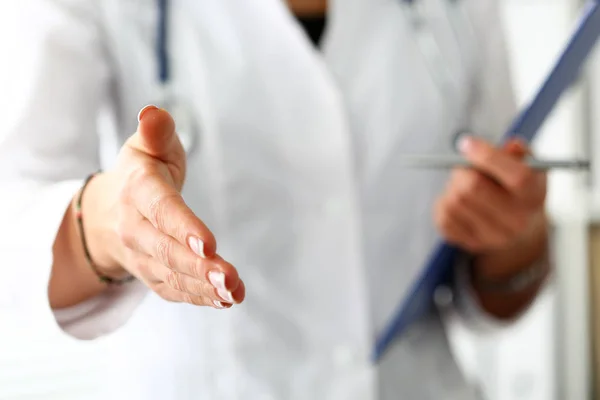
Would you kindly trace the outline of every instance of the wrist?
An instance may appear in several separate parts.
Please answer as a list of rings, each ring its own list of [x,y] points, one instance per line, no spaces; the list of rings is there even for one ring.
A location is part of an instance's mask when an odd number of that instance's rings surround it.
[[[533,219],[529,229],[523,235],[510,245],[504,248],[482,253],[475,255],[473,262],[473,274],[482,279],[488,281],[504,281],[509,279],[542,260],[547,255],[548,249],[548,239],[549,225],[547,217],[545,213],[542,212]]]
[[[125,251],[118,238],[114,228],[116,219],[115,206],[116,202],[112,195],[115,191],[114,179],[110,173],[103,172],[94,176],[87,185],[81,199],[81,212],[86,241],[90,257],[97,269],[104,275],[116,278],[126,275],[127,271],[122,267]],[[79,194],[74,200],[76,203]]]

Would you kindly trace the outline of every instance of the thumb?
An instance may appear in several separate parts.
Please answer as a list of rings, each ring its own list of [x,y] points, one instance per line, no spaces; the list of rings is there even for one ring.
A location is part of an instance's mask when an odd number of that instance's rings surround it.
[[[177,159],[181,157],[183,150],[175,131],[175,123],[172,117],[166,110],[151,105],[143,108],[140,112],[138,116],[139,125],[137,131],[130,139],[129,144],[132,148],[165,162],[177,163]]]

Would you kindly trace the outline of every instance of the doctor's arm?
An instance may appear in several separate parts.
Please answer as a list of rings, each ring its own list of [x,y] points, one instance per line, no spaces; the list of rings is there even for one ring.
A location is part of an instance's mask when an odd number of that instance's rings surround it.
[[[520,161],[528,150],[518,141],[509,142],[501,148],[493,146],[509,126],[517,111],[511,79],[506,41],[502,26],[501,9],[497,0],[464,1],[479,41],[480,65],[475,99],[471,111],[471,133],[484,140],[464,140],[462,151],[478,168],[474,170],[459,169],[454,172],[446,190],[439,200],[435,211],[438,228],[452,242],[470,251],[472,258],[461,261],[456,270],[456,283],[458,312],[474,323],[492,320],[510,321],[524,312],[534,300],[543,286],[551,269],[549,257],[549,221],[545,212],[546,176],[528,168]]]
[[[472,169],[461,169],[454,171],[446,190],[437,203],[435,217],[438,227],[448,241],[469,252],[470,257],[461,260],[456,272],[459,303],[463,311],[480,309],[499,320],[512,320],[532,303],[550,271],[549,255],[549,224],[545,211],[546,177],[543,172],[534,171],[521,161],[526,152],[526,147],[517,140],[508,142],[504,148],[497,148],[480,139],[466,138],[461,141],[461,149],[476,167]]]
[[[225,308],[244,299],[244,287],[234,267],[216,255],[216,242],[209,230],[184,203],[180,193],[185,174],[185,156],[174,130],[174,122],[166,112],[152,107],[145,110],[138,130],[121,149],[117,165],[93,178],[82,193],[84,177],[100,167],[96,127],[99,105],[106,100],[111,76],[102,41],[98,5],[95,1],[65,2],[46,0],[30,0],[19,2],[4,2],[0,7],[0,25],[4,29],[0,44],[4,60],[0,80],[3,94],[0,115],[0,244],[2,278],[0,282],[0,310],[46,324],[57,319],[64,329],[77,336],[89,338],[115,328],[126,320],[149,287],[167,300]],[[110,286],[100,281],[98,275],[118,279],[131,274],[138,280],[126,285]],[[83,235],[93,264],[85,257]],[[75,318],[79,328],[68,329]],[[81,194],[81,213],[76,207]],[[75,310],[78,306],[87,311],[82,314]],[[83,228],[77,223],[80,214]]]

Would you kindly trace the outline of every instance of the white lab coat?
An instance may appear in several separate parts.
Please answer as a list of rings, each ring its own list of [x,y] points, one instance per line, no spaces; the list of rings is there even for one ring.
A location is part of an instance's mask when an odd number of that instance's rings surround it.
[[[491,138],[502,133],[515,113],[495,0],[463,0],[461,5],[469,15],[475,35],[466,35],[466,23],[453,28],[445,10],[452,2],[423,0],[442,56],[434,63],[428,62],[400,0],[333,0],[323,54],[316,51],[281,1],[172,0],[170,44],[174,93],[192,109],[200,129],[198,150],[190,155],[184,195],[188,203],[216,234],[220,253],[238,267],[247,287],[247,301],[227,311],[167,303],[137,284],[111,291],[74,309],[51,312],[47,298],[53,241],[66,206],[88,173],[110,165],[118,147],[136,128],[136,111],[158,98],[154,51],[157,13],[154,0],[24,0],[0,4],[0,22],[6,32],[0,41],[3,58],[0,140],[0,222],[1,249],[0,314],[8,326],[22,326],[36,341],[59,330],[66,340],[95,338],[112,332],[111,370],[105,371],[104,398],[140,400],[195,399],[317,400],[474,399],[450,353],[441,321],[436,315],[413,329],[415,334],[397,342],[380,366],[373,366],[369,358],[375,338],[420,270],[437,237],[431,218],[432,202],[444,187],[445,173],[405,171],[398,166],[402,153],[449,153],[454,132],[466,126]],[[98,116],[103,109],[116,111],[116,136],[97,129]],[[453,78],[442,88],[433,77],[444,72]]]

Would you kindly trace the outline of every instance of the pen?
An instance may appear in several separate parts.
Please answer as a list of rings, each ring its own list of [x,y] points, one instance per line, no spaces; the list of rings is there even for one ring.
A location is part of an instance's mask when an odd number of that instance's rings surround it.
[[[403,158],[401,162],[403,166],[408,168],[431,169],[442,169],[465,168],[474,167],[472,163],[465,158],[459,155],[408,155]],[[573,170],[588,170],[590,167],[590,162],[586,160],[548,160],[528,159],[524,162],[531,168],[538,170],[568,169]]]

